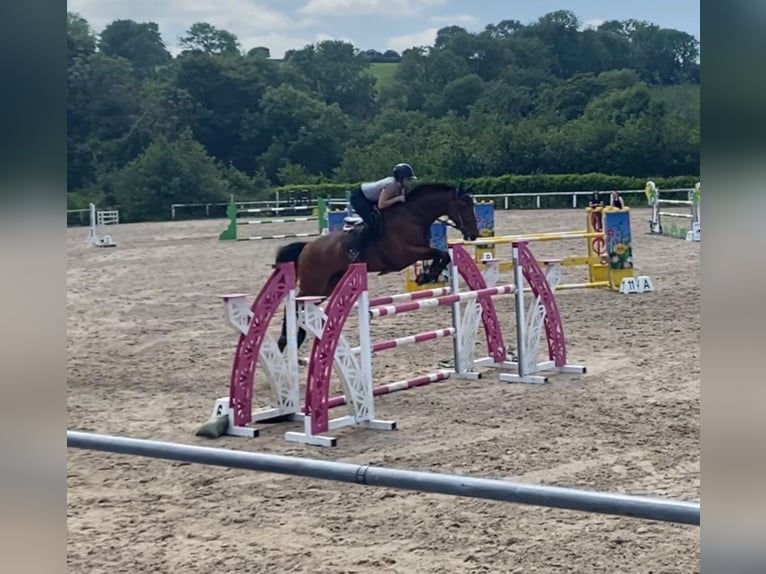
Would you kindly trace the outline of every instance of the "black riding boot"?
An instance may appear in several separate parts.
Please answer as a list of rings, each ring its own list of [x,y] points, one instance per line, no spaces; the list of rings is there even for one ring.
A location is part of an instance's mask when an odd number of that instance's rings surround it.
[[[356,232],[357,235],[349,250],[349,255],[352,262],[363,262],[365,259],[366,251],[376,238],[376,229],[374,224],[366,223]]]
[[[377,215],[374,204],[365,198],[360,189],[353,191],[350,200],[351,205],[364,222],[362,227],[359,231],[355,243],[350,250],[350,255],[352,262],[364,261],[365,252],[369,246],[374,240],[377,234]]]
[[[358,260],[364,261],[366,252],[369,247],[374,241],[376,237],[376,225],[375,221],[370,223],[366,223],[359,234],[359,240],[357,248],[358,256]]]

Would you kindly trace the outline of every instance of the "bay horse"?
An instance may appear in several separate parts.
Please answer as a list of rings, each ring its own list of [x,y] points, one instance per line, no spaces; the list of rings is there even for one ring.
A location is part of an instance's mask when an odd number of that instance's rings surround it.
[[[380,234],[367,246],[364,259],[368,272],[376,272],[380,275],[400,271],[420,260],[431,260],[429,271],[416,277],[418,284],[435,282],[450,263],[449,253],[430,246],[430,229],[435,220],[446,216],[462,234],[465,240],[475,241],[479,234],[473,199],[469,192],[444,183],[423,183],[407,193],[406,200],[381,211],[379,216]],[[327,234],[309,242],[294,242],[280,248],[277,253],[275,263],[296,262],[297,296],[310,296],[329,297],[351,263],[351,250],[361,231],[362,224],[349,231]],[[283,319],[281,335],[278,342],[281,351],[286,347],[286,319]],[[306,336],[305,330],[299,328],[297,339],[299,349]]]

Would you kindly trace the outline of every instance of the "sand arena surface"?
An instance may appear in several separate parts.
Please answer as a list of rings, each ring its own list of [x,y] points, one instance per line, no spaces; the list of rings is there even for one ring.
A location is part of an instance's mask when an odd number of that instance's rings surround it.
[[[219,293],[256,292],[267,276],[279,241],[218,242],[225,220],[119,225],[107,229],[119,247],[105,250],[85,247],[86,228],[68,228],[68,428],[78,430],[337,460],[686,499],[700,496],[700,303],[699,244],[646,235],[649,210],[631,212],[637,273],[651,275],[657,288],[654,294],[623,296],[602,290],[577,290],[558,294],[571,361],[589,367],[585,377],[558,376],[545,386],[500,384],[490,370],[480,382],[455,380],[381,397],[377,402],[378,418],[397,420],[396,432],[343,429],[335,450],[287,443],[282,434],[298,423],[263,426],[259,439],[225,437],[212,442],[193,436],[218,397],[225,396],[237,335],[223,320]],[[453,572],[698,572],[700,529],[597,515],[360,486],[74,450],[68,450],[68,563],[70,572],[106,573]],[[450,341],[443,340],[381,353],[374,361],[376,379],[385,382],[433,371],[439,360],[450,356]],[[498,211],[497,233],[583,229],[585,211]],[[449,310],[443,308],[373,321],[373,337],[378,340],[449,325]],[[532,245],[538,258],[584,253],[584,240]],[[402,292],[401,278],[370,276],[372,295]],[[516,347],[511,299],[498,304],[508,342]],[[269,234],[311,229],[312,223],[268,226]],[[574,282],[584,281],[584,268],[566,274]],[[265,396],[256,383],[257,401]]]

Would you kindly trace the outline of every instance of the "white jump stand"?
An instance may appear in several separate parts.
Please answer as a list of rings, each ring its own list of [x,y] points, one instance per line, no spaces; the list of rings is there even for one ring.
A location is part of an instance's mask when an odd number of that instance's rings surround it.
[[[499,382],[537,384],[547,383],[549,379],[547,375],[538,373],[546,372],[583,375],[587,370],[584,365],[568,364],[557,367],[552,360],[538,361],[541,351],[541,344],[544,337],[546,310],[540,297],[533,297],[525,309],[524,294],[529,288],[524,288],[523,273],[518,260],[514,258],[515,307],[517,323],[517,356],[509,358],[501,363],[496,363],[490,358],[479,359],[474,363],[478,366],[495,368],[502,370],[498,375]],[[545,279],[553,292],[561,280],[561,266],[559,261],[550,261],[546,266]],[[485,275],[489,281],[496,282],[499,272],[497,261],[489,260]]]
[[[396,429],[396,421],[380,420],[375,417],[374,399],[372,383],[372,356],[369,325],[369,305],[366,290],[361,296],[358,312],[360,342],[358,353],[343,334],[339,336],[334,356],[332,362],[342,382],[348,407],[348,414],[328,420],[327,432],[350,426],[391,431]],[[324,299],[320,297],[298,297],[296,301],[298,309],[299,323],[308,333],[319,339],[323,337],[327,319],[325,312],[318,304]],[[300,413],[297,418],[303,419],[304,432],[294,431],[284,433],[287,441],[319,446],[332,447],[337,445],[337,437],[312,433],[312,416]]]
[[[686,239],[687,241],[696,242],[701,242],[701,222],[693,222],[691,230],[687,232]]]
[[[280,352],[277,341],[270,332],[264,337],[257,363],[263,368],[267,384],[272,395],[272,406],[258,409],[252,415],[251,423],[266,422],[277,420],[300,420],[300,400],[298,384],[298,371],[297,350],[295,345],[288,345],[284,352]],[[225,322],[241,335],[247,335],[254,314],[246,301],[247,294],[239,293],[222,295],[225,309]],[[258,429],[250,426],[237,426],[233,424],[233,413],[231,409],[229,397],[223,397],[216,400],[210,419],[212,421],[223,415],[229,416],[229,425],[226,431],[226,435],[254,438],[259,434]],[[294,311],[286,312],[288,341],[294,342],[297,332],[297,320]],[[294,310],[294,293],[289,293],[286,307]]]
[[[114,223],[119,222],[111,214],[118,212],[106,212],[111,216],[106,219],[98,217],[97,214],[95,204],[90,203],[90,227],[87,240],[87,244],[95,247],[106,248],[118,246],[116,244],[108,234],[102,236],[98,234],[97,228],[99,224]]]

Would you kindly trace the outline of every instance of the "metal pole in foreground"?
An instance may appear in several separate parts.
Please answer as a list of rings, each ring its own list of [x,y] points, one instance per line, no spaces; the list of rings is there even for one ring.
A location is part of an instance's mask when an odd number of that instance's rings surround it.
[[[67,447],[235,468],[381,487],[386,487],[574,510],[693,525],[700,525],[700,505],[697,503],[548,486],[522,484],[502,480],[374,467],[354,464],[268,454],[247,452],[72,431],[67,431]]]

